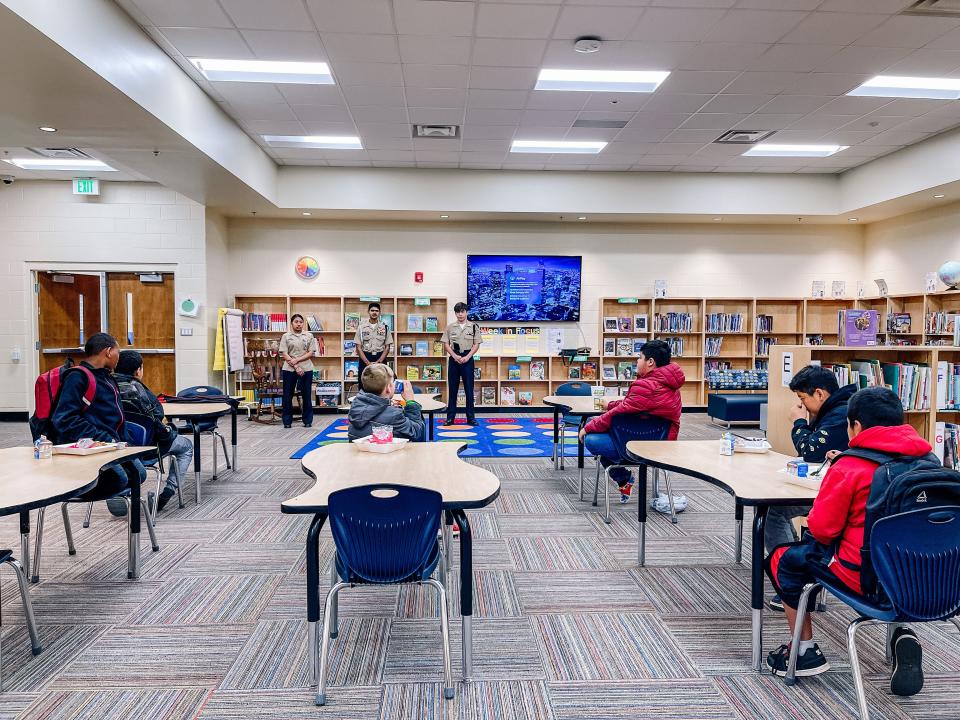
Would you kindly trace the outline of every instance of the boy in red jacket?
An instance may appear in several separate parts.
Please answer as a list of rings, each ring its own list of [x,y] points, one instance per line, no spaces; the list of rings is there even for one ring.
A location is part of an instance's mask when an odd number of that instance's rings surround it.
[[[589,451],[599,459],[604,468],[621,461],[618,450],[609,432],[613,416],[623,414],[648,414],[667,419],[672,423],[668,440],[677,440],[682,409],[680,389],[685,380],[684,371],[676,364],[671,362],[671,352],[668,344],[660,340],[651,340],[642,345],[636,367],[637,377],[631,384],[624,399],[606,401],[604,414],[590,420],[580,432],[579,437]],[[628,502],[634,480],[628,469],[621,467],[612,471],[611,476],[620,486],[621,503]]]
[[[799,600],[805,585],[815,581],[812,567],[825,567],[851,590],[861,594],[860,567],[866,508],[876,464],[865,459],[841,455],[829,469],[808,517],[809,533],[800,542],[777,546],[767,558],[766,571],[782,599],[791,634],[794,630]],[[893,391],[882,387],[873,387],[858,391],[850,398],[847,411],[847,425],[850,448],[865,448],[912,457],[921,457],[931,452],[931,445],[919,435],[911,425],[905,423],[901,401]],[[891,689],[898,695],[913,695],[923,686],[920,645],[913,631],[901,627],[896,630],[892,641],[895,661]],[[813,637],[811,616],[808,612],[801,633],[796,676],[818,675],[830,668]],[[782,645],[768,655],[767,662],[775,675],[786,675],[789,656],[789,645]]]

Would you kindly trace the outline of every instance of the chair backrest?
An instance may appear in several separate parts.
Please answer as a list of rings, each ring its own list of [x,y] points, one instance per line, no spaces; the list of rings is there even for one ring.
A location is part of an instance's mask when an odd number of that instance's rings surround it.
[[[593,384],[585,382],[568,382],[562,384],[555,389],[554,394],[562,396],[591,396]]]
[[[195,386],[181,390],[177,394],[178,397],[218,396],[224,395],[224,391],[219,388],[212,386],[200,385],[202,386]]]
[[[414,394],[420,394],[424,392],[421,388],[417,386],[413,386],[413,390]]]
[[[436,545],[440,523],[442,496],[436,491],[390,484],[372,484],[333,492],[329,498],[329,521],[338,556],[351,579],[371,583],[393,583],[420,578],[430,561]]]
[[[609,431],[622,458],[628,457],[626,453],[626,444],[631,441],[654,441],[667,440],[671,429],[671,422],[663,418],[645,414],[619,414],[613,416]]]
[[[960,507],[944,506],[915,510],[885,517],[874,524],[870,540],[872,562],[879,583],[891,605],[907,621],[932,621],[945,619],[960,613]]]
[[[154,444],[153,439],[153,433],[145,426],[125,418],[125,425],[128,436],[133,444],[141,446],[149,446]]]

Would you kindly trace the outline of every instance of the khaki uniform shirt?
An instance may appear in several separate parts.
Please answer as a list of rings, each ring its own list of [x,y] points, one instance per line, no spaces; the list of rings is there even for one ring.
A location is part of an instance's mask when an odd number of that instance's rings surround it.
[[[316,340],[311,333],[305,331],[298,333],[290,332],[284,333],[281,338],[279,348],[281,352],[286,352],[290,357],[295,358],[303,355],[309,351],[313,354],[318,353],[318,348]],[[298,364],[303,371],[313,371],[312,359],[308,358]],[[281,370],[288,371],[296,371],[295,367],[285,360]]]
[[[460,355],[465,354],[470,351],[475,344],[482,344],[482,339],[479,326],[474,322],[469,320],[462,326],[457,322],[449,323],[443,333],[441,339],[442,342],[449,343]]]
[[[363,319],[359,325],[354,339],[358,348],[362,349],[365,355],[372,360],[376,360],[390,344],[390,331],[386,324],[382,322],[374,324],[368,319]]]

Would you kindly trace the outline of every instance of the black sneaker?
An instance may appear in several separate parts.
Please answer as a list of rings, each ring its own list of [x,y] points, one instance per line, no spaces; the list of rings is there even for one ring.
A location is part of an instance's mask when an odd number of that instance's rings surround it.
[[[784,612],[784,607],[782,599],[779,595],[775,595],[767,601],[767,607],[772,610],[778,612]]]
[[[818,675],[829,670],[830,666],[820,650],[818,645],[815,645],[797,657],[796,677],[808,677]],[[767,659],[767,663],[773,674],[782,677],[786,675],[789,662],[789,656],[790,652],[789,645],[781,645],[777,650],[770,653]]]
[[[285,424],[282,426],[286,429],[289,429],[293,426],[289,424]]]
[[[891,641],[893,661],[893,668],[890,687],[893,694],[900,696],[911,696],[919,693],[924,684],[924,679],[922,667],[922,648],[916,635],[911,629],[899,627],[894,632]]]
[[[110,513],[116,517],[125,517],[127,514],[127,504],[125,500],[116,496],[115,498],[110,498],[106,500],[106,504]]]
[[[162,511],[168,503],[176,494],[176,490],[174,487],[167,485],[160,493],[157,506],[157,512]]]

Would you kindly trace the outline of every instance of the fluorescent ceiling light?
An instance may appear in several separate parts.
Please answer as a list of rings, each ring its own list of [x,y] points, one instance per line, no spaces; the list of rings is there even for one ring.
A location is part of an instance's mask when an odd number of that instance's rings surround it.
[[[194,58],[190,60],[209,81],[221,81],[308,84],[335,84],[327,62],[268,61]]]
[[[811,145],[791,144],[759,143],[742,154],[743,156],[764,157],[827,157],[848,148],[850,146],[828,145]]]
[[[263,139],[272,147],[282,147],[328,149],[363,149],[360,138],[356,136],[285,136],[263,135]]]
[[[598,70],[551,69],[546,68],[540,71],[535,89],[541,90],[609,92],[634,92],[649,93],[654,92],[670,73],[665,71]]]
[[[54,133],[57,132],[57,128],[50,126],[40,126],[38,129],[44,132],[50,133]]]
[[[552,140],[514,140],[511,146],[511,152],[520,153],[559,154],[598,154],[606,147],[607,141],[574,141]]]
[[[5,162],[25,170],[72,171],[101,172],[111,172],[117,170],[102,162],[93,158],[85,159],[63,159],[22,157],[18,158],[4,159]]]
[[[940,99],[951,100],[960,99],[960,79],[948,78],[931,78],[900,76],[889,76],[879,75],[867,81],[847,94],[851,96],[894,97]]]

